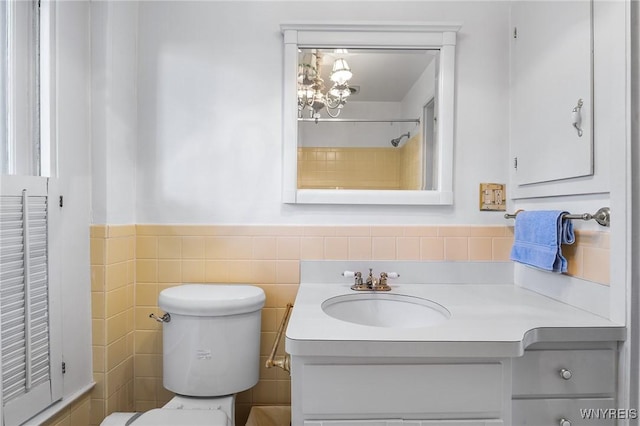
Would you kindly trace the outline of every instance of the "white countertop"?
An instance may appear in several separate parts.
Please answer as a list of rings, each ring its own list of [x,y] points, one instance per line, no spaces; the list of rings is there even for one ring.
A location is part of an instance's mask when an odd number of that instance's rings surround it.
[[[448,320],[437,325],[419,328],[391,328],[359,325],[335,319],[324,313],[321,307],[321,302],[338,295],[359,293],[350,289],[350,284],[301,283],[286,332],[286,351],[293,356],[452,357],[519,357],[529,345],[539,342],[580,342],[625,340],[625,327],[591,313],[510,284],[392,284],[391,294],[401,294],[426,298],[443,306],[452,314]]]

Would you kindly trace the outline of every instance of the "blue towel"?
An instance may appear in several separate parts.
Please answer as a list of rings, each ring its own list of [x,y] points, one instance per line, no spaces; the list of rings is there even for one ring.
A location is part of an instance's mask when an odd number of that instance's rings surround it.
[[[559,273],[567,272],[567,260],[562,256],[561,244],[573,244],[575,238],[571,220],[563,220],[563,215],[568,213],[564,211],[522,211],[516,215],[514,243],[512,247],[510,259],[515,261],[544,270]]]

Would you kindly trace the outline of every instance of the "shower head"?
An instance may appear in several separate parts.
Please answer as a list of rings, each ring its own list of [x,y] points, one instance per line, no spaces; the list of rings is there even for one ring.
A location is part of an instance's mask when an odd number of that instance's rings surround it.
[[[408,138],[410,138],[410,132],[405,133],[407,134],[403,134],[399,137],[391,140],[392,147],[393,146],[397,148],[402,138],[406,136]]]

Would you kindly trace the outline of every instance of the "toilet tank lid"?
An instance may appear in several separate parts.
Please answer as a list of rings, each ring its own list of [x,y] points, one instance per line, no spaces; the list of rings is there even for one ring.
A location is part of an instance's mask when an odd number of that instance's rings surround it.
[[[144,413],[131,423],[132,426],[147,426],[170,425],[207,426],[227,426],[227,416],[223,411],[215,409],[210,410],[200,409],[153,409]]]
[[[160,292],[158,303],[159,307],[169,313],[193,316],[225,316],[253,312],[261,309],[265,302],[265,295],[263,290],[259,287],[248,285],[222,284],[185,284],[185,285],[168,288]]]

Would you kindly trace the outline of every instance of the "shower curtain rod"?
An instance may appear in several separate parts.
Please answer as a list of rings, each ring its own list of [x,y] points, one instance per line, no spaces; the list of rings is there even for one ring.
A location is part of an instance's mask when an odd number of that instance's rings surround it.
[[[298,121],[319,123],[320,122],[376,122],[385,123],[408,122],[412,122],[418,124],[420,123],[420,119],[360,119],[338,118],[298,118]]]

